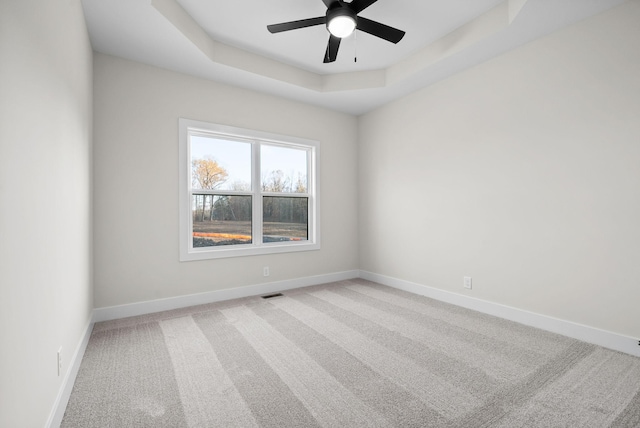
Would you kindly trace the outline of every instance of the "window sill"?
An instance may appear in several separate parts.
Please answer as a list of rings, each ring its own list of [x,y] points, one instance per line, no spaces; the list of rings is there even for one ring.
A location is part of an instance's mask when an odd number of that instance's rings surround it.
[[[195,249],[188,251],[181,251],[180,258],[180,262],[227,258],[273,254],[297,252],[320,250],[320,243],[304,242],[306,243],[267,244],[258,247],[252,246],[242,246],[236,245],[231,248],[227,247]]]

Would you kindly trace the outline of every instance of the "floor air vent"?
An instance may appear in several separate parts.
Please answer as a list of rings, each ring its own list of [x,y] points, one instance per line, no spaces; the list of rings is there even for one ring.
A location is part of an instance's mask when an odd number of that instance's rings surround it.
[[[280,297],[284,295],[281,293],[276,293],[274,294],[273,294],[261,296],[263,299],[268,299],[278,297]]]

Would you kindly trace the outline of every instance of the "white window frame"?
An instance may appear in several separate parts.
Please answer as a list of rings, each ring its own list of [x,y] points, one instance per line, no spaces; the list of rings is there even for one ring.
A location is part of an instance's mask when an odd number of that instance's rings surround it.
[[[179,207],[180,261],[189,261],[280,253],[316,250],[320,250],[319,187],[319,163],[320,145],[318,141],[193,120],[179,118]],[[252,143],[252,188],[250,192],[245,192],[222,190],[209,191],[200,189],[192,189],[191,170],[190,135],[207,135]],[[234,195],[250,195],[252,199],[252,243],[209,247],[193,247],[192,193],[200,194],[204,193]],[[262,144],[303,149],[307,151],[308,179],[307,186],[308,192],[304,194],[286,193],[287,194],[262,192],[260,164],[260,148]],[[308,211],[308,239],[304,241],[270,242],[262,243],[262,201],[265,196],[307,197],[309,202]]]

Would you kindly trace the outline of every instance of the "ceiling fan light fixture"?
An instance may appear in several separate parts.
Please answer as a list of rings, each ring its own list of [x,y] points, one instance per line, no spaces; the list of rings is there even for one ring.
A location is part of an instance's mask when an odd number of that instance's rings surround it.
[[[327,29],[332,35],[341,39],[345,37],[348,37],[355,31],[358,24],[356,20],[358,15],[349,7],[346,6],[334,7],[327,9]],[[335,3],[339,5],[343,3]]]
[[[336,14],[329,19],[327,24],[327,28],[330,33],[334,36],[340,38],[344,38],[349,36],[355,31],[356,27],[356,22],[355,18],[348,13],[343,14]]]

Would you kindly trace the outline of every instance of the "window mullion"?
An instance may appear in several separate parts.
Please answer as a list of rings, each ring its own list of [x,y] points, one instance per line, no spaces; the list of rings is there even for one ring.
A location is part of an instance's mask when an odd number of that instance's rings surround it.
[[[253,237],[252,242],[254,246],[262,246],[262,223],[263,219],[262,200],[261,166],[260,149],[260,144],[257,140],[252,143],[252,227],[252,233]]]
[[[203,195],[203,194],[207,195],[228,196],[251,196],[254,192],[239,191],[225,190],[209,189],[205,189],[191,188],[189,190],[191,194]]]
[[[280,192],[262,192],[262,196],[281,197],[302,198],[306,198],[310,197],[310,193],[300,193]]]
[[[317,238],[316,221],[316,198],[317,194],[316,189],[316,158],[315,160],[316,153],[312,150],[307,150],[307,194],[309,195],[307,209],[308,207],[308,237],[311,241],[315,242]]]
[[[188,244],[187,244],[189,251],[193,250],[193,241],[192,237],[193,225],[193,213],[192,209],[193,199],[193,193],[191,189],[189,189],[188,193],[188,200],[185,201],[185,206],[188,207],[188,214],[185,214],[188,225],[188,229],[185,231],[188,235]],[[189,175],[189,181],[190,179],[190,173]]]

